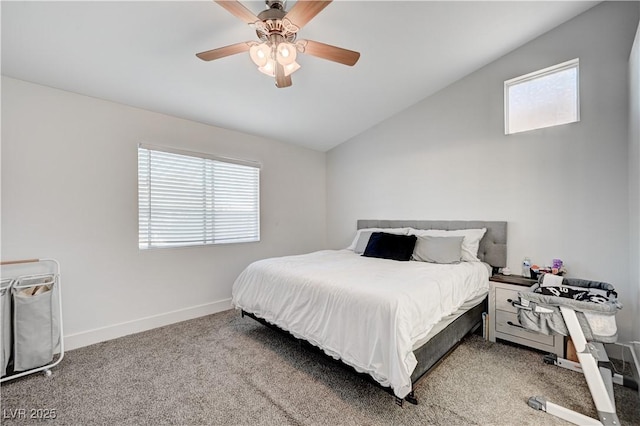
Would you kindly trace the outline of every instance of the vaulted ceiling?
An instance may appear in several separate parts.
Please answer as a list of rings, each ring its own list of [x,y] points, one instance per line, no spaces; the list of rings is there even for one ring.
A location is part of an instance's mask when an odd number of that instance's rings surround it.
[[[195,57],[195,53],[243,41],[256,40],[255,30],[212,1],[160,1],[121,2],[74,1],[66,2],[4,1],[0,3],[2,31],[2,75],[230,129],[326,151],[395,114],[597,4],[589,1],[334,1],[300,31],[299,38],[314,40],[361,52],[361,58],[354,68],[306,55],[299,55],[300,70],[292,75],[293,86],[277,89],[273,79],[259,72],[246,52],[206,63]],[[265,8],[264,2],[242,1],[255,15]],[[294,2],[289,1],[286,6],[288,11]]]

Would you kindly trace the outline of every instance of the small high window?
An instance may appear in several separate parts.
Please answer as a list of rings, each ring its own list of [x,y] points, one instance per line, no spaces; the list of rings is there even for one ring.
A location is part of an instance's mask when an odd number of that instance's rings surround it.
[[[578,58],[519,77],[504,82],[505,109],[505,134],[510,134],[548,127],[570,123],[579,121],[579,61]]]

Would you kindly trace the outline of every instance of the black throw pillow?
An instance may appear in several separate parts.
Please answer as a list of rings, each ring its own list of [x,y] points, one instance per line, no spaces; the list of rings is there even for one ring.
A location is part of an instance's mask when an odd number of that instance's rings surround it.
[[[417,239],[416,235],[400,235],[381,232],[373,232],[363,254],[366,257],[372,257],[396,260],[401,261],[410,261]]]

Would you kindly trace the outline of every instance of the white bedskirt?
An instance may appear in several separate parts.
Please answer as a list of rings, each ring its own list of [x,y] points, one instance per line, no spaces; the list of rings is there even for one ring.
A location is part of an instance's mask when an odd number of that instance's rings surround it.
[[[488,271],[485,264],[478,262],[463,262],[454,266],[412,261],[404,262],[360,256],[349,250],[325,250],[307,254],[267,259],[254,262],[242,272],[234,283],[232,303],[236,308],[245,310],[319,347],[331,356],[371,376],[382,385],[391,387],[396,396],[403,398],[411,391],[411,375],[417,363],[412,351],[414,343],[424,338],[438,321],[455,311],[465,302],[488,292]]]

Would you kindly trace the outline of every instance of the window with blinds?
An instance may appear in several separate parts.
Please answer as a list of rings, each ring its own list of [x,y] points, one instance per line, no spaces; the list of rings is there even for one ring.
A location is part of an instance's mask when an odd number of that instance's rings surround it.
[[[259,166],[252,162],[224,159],[201,154],[139,145],[138,150],[139,249],[143,249],[260,241],[259,213]]]

